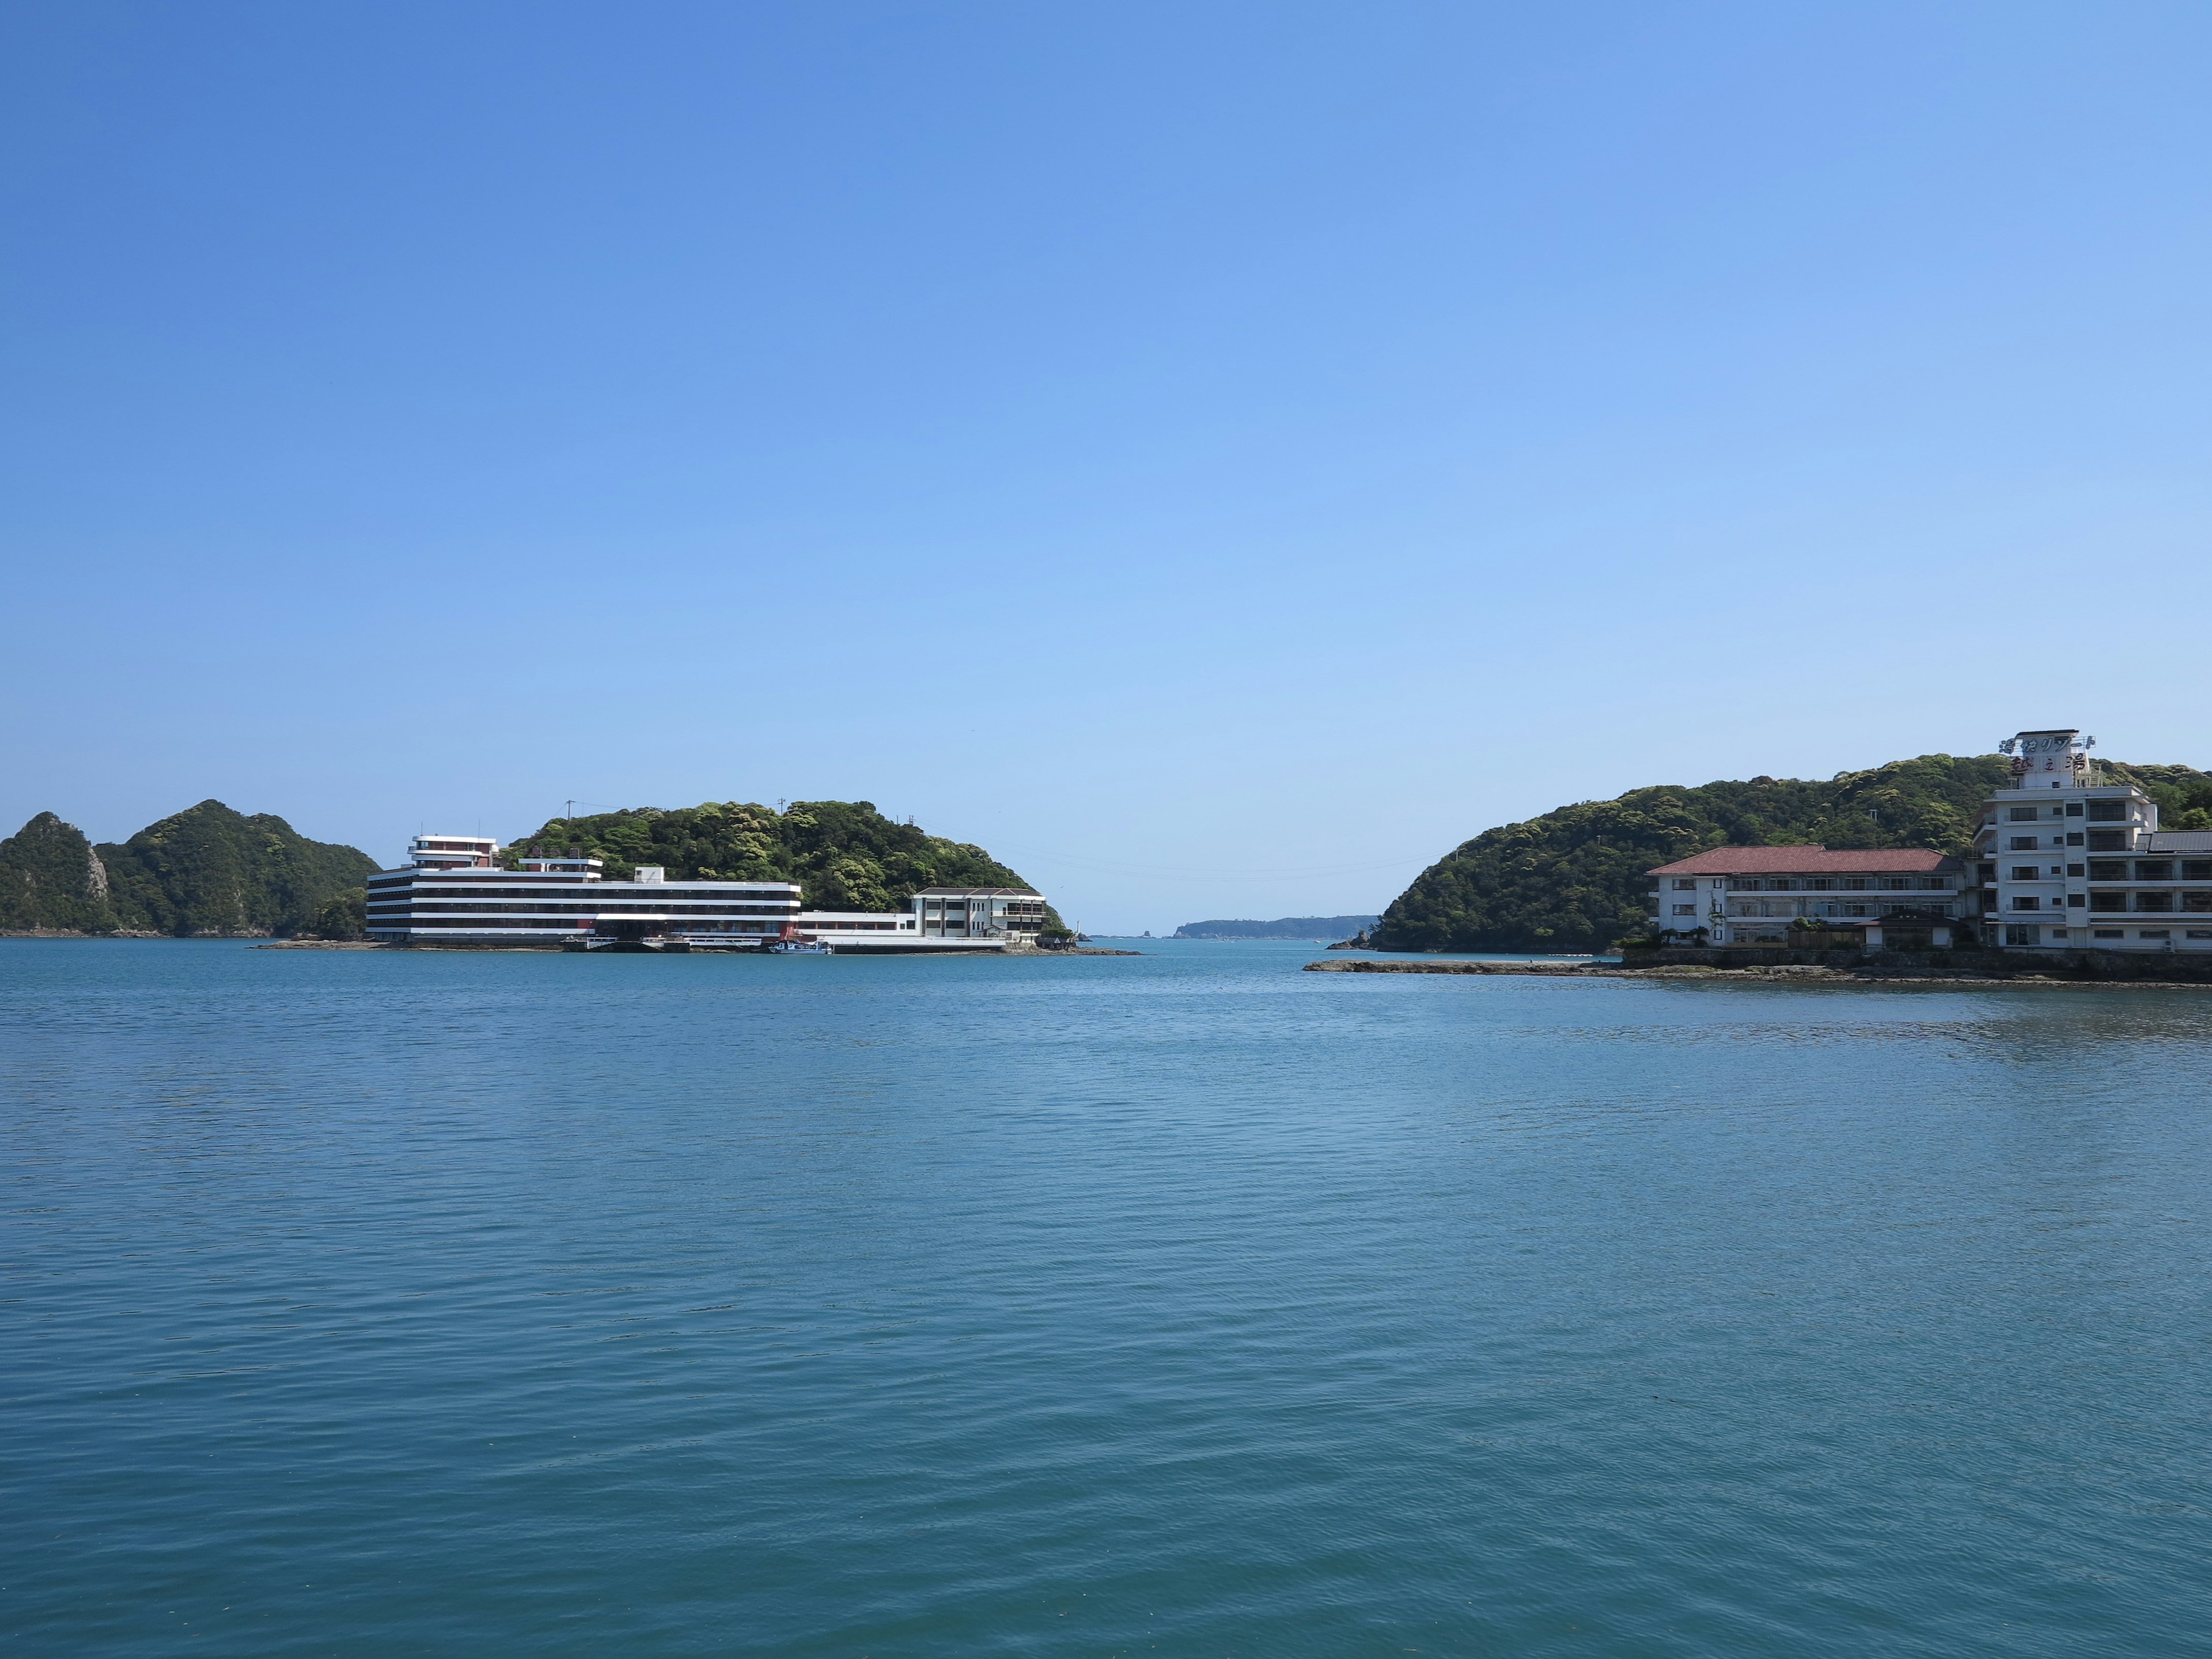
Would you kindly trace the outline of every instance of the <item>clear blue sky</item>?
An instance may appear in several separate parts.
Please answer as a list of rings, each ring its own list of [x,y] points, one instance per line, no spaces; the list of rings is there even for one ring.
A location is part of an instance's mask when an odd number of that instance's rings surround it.
[[[2212,11],[2201,5],[14,5],[0,16],[1,536],[7,557],[0,830],[48,807],[106,839],[210,795],[392,859],[418,825],[520,834],[574,798],[605,805],[854,797],[994,849],[1095,930],[1380,907],[1427,860],[1483,827],[1646,782],[1834,772],[1925,750],[1979,751],[2022,725],[2083,724],[2113,757],[2210,763]]]

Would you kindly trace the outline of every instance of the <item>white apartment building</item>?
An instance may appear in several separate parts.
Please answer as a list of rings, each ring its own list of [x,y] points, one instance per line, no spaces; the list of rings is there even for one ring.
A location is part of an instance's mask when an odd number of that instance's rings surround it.
[[[2212,832],[2160,830],[2158,805],[2137,787],[2107,778],[2088,755],[2094,741],[2070,729],[2021,732],[1999,746],[2012,757],[2013,782],[1990,797],[1976,840],[1977,872],[1983,901],[1984,942],[2005,949],[2084,949],[2142,951],[2212,951]]]
[[[945,886],[927,888],[915,895],[910,905],[924,937],[944,939],[985,939],[1002,942],[1033,939],[1045,926],[1046,902],[1041,894],[1027,889]]]
[[[1793,921],[1816,921],[1830,929],[1857,928],[1866,933],[1869,949],[1921,943],[1943,949],[1954,943],[1952,923],[1970,917],[1978,908],[1967,890],[1970,876],[1963,861],[1928,849],[1833,850],[1820,845],[1717,848],[1650,870],[1655,925],[1662,934],[1685,939],[1702,931],[1708,944],[1787,945]]]
[[[880,913],[803,911],[793,918],[793,937],[830,945],[839,952],[896,954],[915,951],[1003,951],[1010,945],[1032,941],[1046,923],[1043,896],[1027,889],[934,887],[915,894],[907,911]]]

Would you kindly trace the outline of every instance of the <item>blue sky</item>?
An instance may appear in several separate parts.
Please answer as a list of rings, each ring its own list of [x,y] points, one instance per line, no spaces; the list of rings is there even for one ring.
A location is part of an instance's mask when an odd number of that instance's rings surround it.
[[[0,830],[49,807],[106,839],[210,795],[390,857],[419,825],[520,834],[574,798],[599,805],[856,797],[994,849],[1097,931],[1382,907],[1424,863],[1486,826],[1647,782],[1834,772],[1923,751],[1979,752],[2021,726],[2084,725],[2112,757],[2212,764],[2208,601],[2212,12],[2197,6],[1449,5],[246,6],[15,6],[0,14],[0,544],[6,554]]]

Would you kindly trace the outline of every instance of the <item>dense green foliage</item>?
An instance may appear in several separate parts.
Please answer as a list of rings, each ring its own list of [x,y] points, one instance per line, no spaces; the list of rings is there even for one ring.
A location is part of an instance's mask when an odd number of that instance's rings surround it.
[[[90,847],[81,832],[51,813],[40,813],[0,846],[0,928],[148,933],[180,935],[291,933],[310,921],[332,896],[362,884],[374,862],[356,848],[308,841],[273,815],[246,817],[211,799],[155,823],[122,843]]]
[[[366,937],[366,889],[359,886],[329,897],[300,929],[302,936],[331,940],[357,940]]]
[[[117,924],[109,902],[106,871],[82,832],[52,812],[40,812],[14,836],[0,841],[0,930],[15,931],[55,929],[94,932],[112,931]]]
[[[554,818],[506,850],[510,864],[533,846],[551,849],[576,845],[604,860],[609,879],[626,878],[637,865],[661,865],[672,879],[785,880],[800,883],[804,904],[811,909],[901,910],[917,890],[933,885],[1026,887],[1030,884],[977,846],[950,841],[884,817],[869,802],[792,802],[781,811],[754,803],[711,803],[680,809],[637,808],[569,819]]]
[[[2160,827],[2169,830],[2212,830],[2212,775],[2185,766],[2135,766],[2108,763],[2104,769],[2111,776],[2135,783],[2160,805]]]
[[[2002,757],[1933,755],[1817,781],[1769,778],[1638,789],[1609,800],[1581,803],[1482,833],[1425,870],[1387,910],[1373,937],[1379,948],[1409,951],[1480,950],[1577,951],[1598,949],[1645,924],[1649,869],[1716,846],[1816,843],[1836,848],[1925,847],[1959,855],[1968,852],[1983,799],[2009,779]],[[2107,763],[2108,775],[2136,782],[2159,800],[2167,827],[2212,827],[2212,776],[2187,767],[2135,767]]]
[[[309,841],[273,814],[243,815],[212,799],[160,821],[119,844],[103,844],[96,849],[107,868],[112,905],[121,927],[173,935],[291,933],[305,925],[332,895],[362,885],[376,864],[356,848]]]
[[[1188,939],[1343,939],[1367,929],[1379,919],[1371,915],[1324,917],[1294,917],[1272,921],[1213,920],[1179,926],[1173,937]]]

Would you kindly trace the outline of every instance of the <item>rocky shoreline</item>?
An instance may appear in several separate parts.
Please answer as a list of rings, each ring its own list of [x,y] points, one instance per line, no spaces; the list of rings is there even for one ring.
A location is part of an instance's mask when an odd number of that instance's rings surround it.
[[[118,928],[98,931],[62,928],[0,929],[0,939],[93,940],[97,939],[164,939],[181,938],[208,939],[270,939],[271,935],[267,929],[234,932],[206,932],[183,935],[154,931]]]
[[[2063,977],[2035,971],[2000,976],[1968,971],[1886,971],[1877,967],[1857,969],[1807,964],[1759,965],[1729,968],[1681,964],[1632,967],[1608,963],[1504,962],[1454,960],[1381,960],[1360,958],[1315,961],[1305,964],[1304,971],[1351,973],[1392,973],[1557,977],[1726,983],[1761,983],[1870,986],[2019,987],[2056,988],[2160,988],[2212,989],[2212,982],[2196,981],[2122,980]]]

